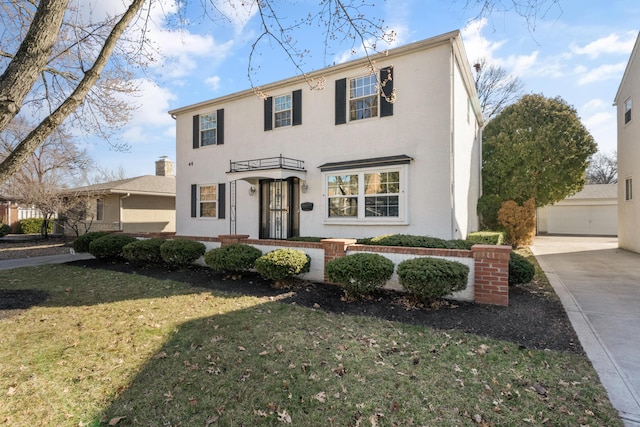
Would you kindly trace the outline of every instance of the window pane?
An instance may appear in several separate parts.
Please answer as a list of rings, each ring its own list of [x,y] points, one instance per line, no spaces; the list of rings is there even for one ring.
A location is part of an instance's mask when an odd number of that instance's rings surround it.
[[[200,118],[200,122],[201,128],[200,126],[201,131],[209,130],[211,129],[215,129],[217,126],[217,120],[216,113],[212,113],[210,114],[201,115]]]
[[[357,217],[358,212],[357,203],[357,197],[336,197],[329,199],[329,208],[328,217]]]
[[[365,198],[365,217],[399,217],[399,196],[374,196]]]
[[[216,186],[210,185],[212,186],[200,186],[200,201],[215,201],[216,199]]]
[[[201,146],[215,145],[217,142],[217,132],[216,128],[211,130],[201,131]]]
[[[343,175],[339,176],[328,176],[328,197],[336,196],[358,195],[358,175]]]
[[[384,172],[382,173],[371,173],[365,174],[365,194],[390,194],[388,193],[396,194],[400,192],[399,172]]]
[[[286,95],[284,96],[276,97],[274,102],[275,104],[275,112],[277,112],[285,110],[290,110],[291,108],[291,95]]]
[[[278,128],[276,127],[290,126],[291,124],[291,111],[285,111],[281,112],[275,113],[275,127]]]
[[[201,202],[200,205],[200,217],[216,217],[216,202]]]

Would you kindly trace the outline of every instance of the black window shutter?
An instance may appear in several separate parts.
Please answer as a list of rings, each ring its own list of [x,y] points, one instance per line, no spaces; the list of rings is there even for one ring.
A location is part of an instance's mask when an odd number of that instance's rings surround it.
[[[200,119],[199,115],[194,115],[193,118],[193,148],[195,149],[199,148],[200,144]]]
[[[292,117],[292,125],[294,126],[302,124],[302,90],[295,90],[292,94],[292,110],[293,108]]]
[[[392,116],[394,104],[388,101],[384,97],[390,98],[392,94],[393,88],[393,67],[388,67],[380,70],[380,84],[385,84],[382,87],[382,92],[380,95],[380,117]]]
[[[226,206],[225,202],[226,198],[225,184],[224,183],[220,183],[219,185],[218,183],[218,218],[221,219],[225,219],[225,214]]]
[[[346,123],[346,78],[335,81],[335,124],[337,125]]]
[[[197,217],[197,185],[192,183],[191,188],[191,217],[193,218]]]
[[[264,100],[264,131],[268,131],[272,130],[272,97],[269,97]]]
[[[224,143],[224,109],[218,109],[216,114],[217,126],[217,145],[223,145]]]

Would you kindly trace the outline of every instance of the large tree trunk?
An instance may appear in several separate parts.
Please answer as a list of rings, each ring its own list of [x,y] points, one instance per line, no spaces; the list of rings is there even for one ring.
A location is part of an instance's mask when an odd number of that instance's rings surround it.
[[[61,27],[62,21],[68,5],[68,0],[41,0],[25,38],[16,53],[0,78],[0,130],[4,129],[21,109],[23,101],[48,61],[53,47]]]
[[[146,0],[133,0],[131,4],[127,10],[116,24],[107,38],[94,64],[86,73],[74,91],[54,112],[47,117],[19,143],[13,151],[0,165],[0,184],[4,183],[11,175],[17,172],[38,147],[83,101],[88,93],[98,80],[114,49],[117,42],[132,20],[137,14]],[[40,9],[45,2],[41,2]]]

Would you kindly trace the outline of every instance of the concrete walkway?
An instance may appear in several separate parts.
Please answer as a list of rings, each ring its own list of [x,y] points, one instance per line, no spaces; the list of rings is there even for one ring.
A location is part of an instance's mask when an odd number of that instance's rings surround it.
[[[93,258],[93,256],[87,253],[78,253],[76,254],[66,254],[46,256],[27,258],[0,260],[0,270],[10,269],[14,268],[23,267],[35,266],[47,264],[56,264]]]
[[[640,427],[640,254],[631,253],[617,248],[617,239],[600,237],[537,236],[531,248],[562,302],[581,343],[608,393],[611,401],[627,427]]]

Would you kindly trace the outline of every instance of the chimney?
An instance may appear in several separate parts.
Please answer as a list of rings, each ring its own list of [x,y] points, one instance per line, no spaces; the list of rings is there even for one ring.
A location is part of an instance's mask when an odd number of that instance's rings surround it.
[[[161,156],[160,159],[155,162],[156,170],[156,176],[174,176],[174,164],[172,161],[168,160],[168,156]]]

